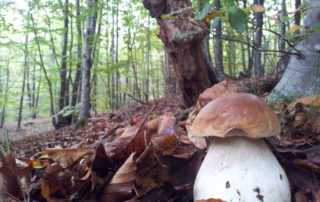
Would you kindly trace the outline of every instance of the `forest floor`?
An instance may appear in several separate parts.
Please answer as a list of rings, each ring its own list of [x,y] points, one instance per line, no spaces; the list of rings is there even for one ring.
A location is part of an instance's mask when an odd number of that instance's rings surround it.
[[[28,137],[35,136],[44,135],[50,131],[54,131],[54,127],[52,125],[51,118],[38,118],[36,119],[32,119],[24,120],[21,122],[21,126],[20,130],[17,130],[17,122],[7,123],[4,125],[3,129],[0,129],[0,134],[1,134],[7,133],[10,141],[20,140]]]
[[[15,131],[16,124],[8,124],[7,128],[10,134],[10,147],[14,154],[8,155],[0,160],[8,163],[0,168],[0,172],[9,173],[22,177],[29,177],[28,184],[22,184],[24,193],[23,197],[39,201],[49,200],[54,201],[62,200],[69,201],[121,201],[125,200],[140,201],[193,201],[192,187],[198,169],[205,154],[204,150],[197,149],[188,139],[186,129],[186,122],[189,112],[194,108],[184,109],[180,106],[180,100],[176,97],[168,97],[147,103],[141,103],[134,106],[124,108],[114,113],[108,113],[90,119],[81,127],[70,126],[57,130],[53,130],[50,119],[40,119],[23,122],[23,128],[20,132]],[[267,142],[287,173],[291,186],[293,202],[320,201],[320,110],[315,106],[310,106],[305,103],[292,105],[281,103],[281,107],[276,110],[282,126],[281,138],[277,137],[268,138]],[[13,162],[14,158],[18,159],[18,166]]]

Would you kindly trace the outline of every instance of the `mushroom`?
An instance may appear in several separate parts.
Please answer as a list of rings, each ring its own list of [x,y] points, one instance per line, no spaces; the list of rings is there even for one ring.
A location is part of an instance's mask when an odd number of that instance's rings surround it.
[[[280,126],[277,117],[267,104],[255,96],[245,93],[234,93],[222,96],[213,100],[209,103],[198,113],[188,131],[193,136],[213,136],[211,145],[209,146],[207,154],[198,172],[194,186],[194,200],[203,200],[213,198],[229,202],[241,201],[252,202],[256,201],[285,202],[291,202],[290,186],[286,175],[283,169],[262,138],[280,134]]]

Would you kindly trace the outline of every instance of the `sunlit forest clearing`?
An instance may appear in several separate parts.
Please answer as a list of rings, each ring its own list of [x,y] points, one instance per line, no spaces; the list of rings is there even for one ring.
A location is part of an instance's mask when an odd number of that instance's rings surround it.
[[[320,176],[319,151],[320,139],[320,70],[320,1],[316,0],[139,0],[0,0],[0,201],[242,201],[320,201]]]

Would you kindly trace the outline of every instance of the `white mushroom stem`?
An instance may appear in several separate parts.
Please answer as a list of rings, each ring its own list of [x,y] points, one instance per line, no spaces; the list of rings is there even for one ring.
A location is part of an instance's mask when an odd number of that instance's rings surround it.
[[[291,202],[290,187],[286,174],[273,154],[262,139],[249,139],[245,137],[229,137],[227,138],[215,138],[209,149],[197,175],[194,187],[194,200],[209,199],[209,198],[220,199],[229,202],[236,202],[240,201],[251,202],[259,201],[268,202]]]

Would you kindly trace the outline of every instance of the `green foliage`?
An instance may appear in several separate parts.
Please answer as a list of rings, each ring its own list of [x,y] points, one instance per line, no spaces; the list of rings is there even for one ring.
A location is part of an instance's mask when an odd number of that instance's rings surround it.
[[[209,1],[202,9],[201,11],[195,14],[195,20],[203,20],[206,16],[211,10],[211,5]]]
[[[233,29],[240,33],[243,33],[247,28],[247,15],[244,11],[237,7],[234,7],[228,11],[228,21]]]
[[[67,106],[62,109],[62,110],[57,113],[57,116],[60,116],[67,117],[71,115],[78,115],[80,111],[81,105],[81,103],[79,103],[74,106]]]
[[[3,143],[4,144],[0,145],[0,150],[1,148],[0,152],[3,154],[7,154],[11,153],[10,146],[8,131],[5,130],[2,134],[3,138]]]

